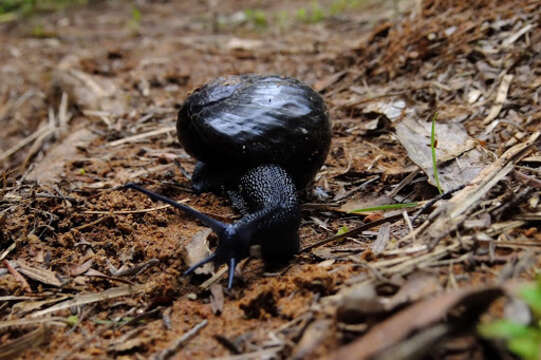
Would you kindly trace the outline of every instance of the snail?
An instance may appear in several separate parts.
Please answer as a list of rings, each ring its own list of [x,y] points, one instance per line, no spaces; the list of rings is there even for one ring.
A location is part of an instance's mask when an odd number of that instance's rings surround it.
[[[331,127],[326,107],[321,96],[308,86],[293,78],[276,76],[240,75],[219,78],[193,91],[180,108],[177,121],[177,134],[180,142],[188,153],[198,160],[192,174],[192,185],[195,192],[224,191],[229,195],[233,206],[244,215],[241,219],[231,224],[221,222],[185,205],[134,184],[128,184],[124,186],[142,192],[152,199],[165,202],[193,216],[217,234],[219,242],[215,253],[184,271],[185,276],[208,262],[227,263],[229,267],[228,288],[232,286],[236,263],[249,255],[250,246],[259,244],[264,261],[280,262],[290,259],[299,249],[298,229],[300,225],[300,214],[298,191],[306,188],[325,161],[330,146]]]

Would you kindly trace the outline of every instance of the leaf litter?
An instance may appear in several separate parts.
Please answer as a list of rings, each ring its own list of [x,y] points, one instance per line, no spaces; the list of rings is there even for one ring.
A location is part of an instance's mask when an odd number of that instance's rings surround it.
[[[292,23],[288,29],[256,29],[248,22],[216,24],[216,12],[230,17],[251,6],[250,2],[171,2],[138,2],[142,16],[137,25],[127,20],[133,5],[126,2],[96,4],[40,17],[53,37],[46,39],[29,38],[24,28],[37,19],[15,22],[0,35],[7,51],[1,54],[0,119],[4,129],[0,144],[0,259],[0,358],[138,357],[143,358],[403,358],[425,354],[441,357],[483,358],[487,350],[473,330],[480,316],[498,316],[502,307],[489,305],[501,295],[514,296],[506,281],[533,280],[540,262],[539,142],[541,66],[541,10],[536,1],[402,1],[395,7],[385,2],[372,2],[314,24]],[[193,195],[187,175],[195,163],[178,144],[174,131],[176,109],[190,90],[219,75],[247,72],[288,74],[299,78],[321,91],[330,107],[334,133],[331,153],[315,184],[325,197],[304,201],[301,253],[287,267],[267,270],[257,255],[239,265],[237,287],[225,292],[221,284],[224,268],[184,279],[181,272],[216,243],[204,228],[169,207],[152,204],[148,199],[115,188],[127,181],[143,182],[160,192],[230,221],[235,215],[223,199],[211,194]],[[430,145],[430,119],[436,111],[436,168],[445,194],[437,195]],[[264,6],[267,14],[293,13],[305,4],[276,2]],[[382,212],[380,205],[417,203],[421,208]],[[376,209],[368,213],[349,214],[360,207]],[[453,340],[470,344],[465,348],[453,348]]]

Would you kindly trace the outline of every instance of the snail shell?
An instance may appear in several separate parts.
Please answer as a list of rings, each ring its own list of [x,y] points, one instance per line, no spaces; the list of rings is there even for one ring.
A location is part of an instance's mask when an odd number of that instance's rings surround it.
[[[303,189],[312,180],[324,161],[329,150],[331,135],[331,127],[326,107],[321,96],[309,87],[295,79],[277,76],[244,75],[219,78],[195,90],[187,99],[179,111],[177,123],[177,134],[186,151],[195,158],[211,167],[229,170],[239,168],[238,172],[263,164],[275,164],[283,167],[293,179],[298,189]]]

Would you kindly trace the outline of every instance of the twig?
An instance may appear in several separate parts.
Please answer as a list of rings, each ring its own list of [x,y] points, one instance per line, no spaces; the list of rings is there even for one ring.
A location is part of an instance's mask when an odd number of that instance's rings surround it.
[[[386,94],[378,95],[371,97],[361,99],[337,105],[339,107],[353,107],[366,103],[377,101],[388,97],[392,97],[404,95],[407,92],[403,91],[399,91],[401,92],[391,92]]]
[[[111,215],[106,215],[108,216],[104,216],[90,223],[84,224],[77,227],[72,228],[72,230],[74,229],[79,231],[95,225],[111,217],[109,216]]]
[[[541,189],[541,180],[538,179],[527,175],[515,169],[514,173],[515,177],[525,185],[530,186],[537,189]]]
[[[184,334],[179,338],[168,348],[164,350],[157,354],[155,354],[150,358],[153,360],[165,360],[177,353],[181,346],[193,337],[198,334],[198,332],[208,324],[208,320],[205,319],[199,323],[190,330]]]
[[[68,96],[66,92],[62,93],[61,101],[58,112],[58,131],[60,136],[62,136],[67,133],[67,128],[70,117],[67,111],[68,105]]]
[[[7,255],[14,249],[15,249],[16,245],[16,241],[14,241],[5,251],[0,254],[0,261],[4,260]]]
[[[117,215],[134,214],[150,212],[160,210],[171,207],[171,205],[166,204],[168,205],[164,205],[156,207],[144,209],[132,210],[107,211],[90,210],[86,210],[82,213],[89,214],[94,214],[113,215]]]
[[[110,142],[105,146],[112,147],[120,145],[127,143],[134,142],[150,137],[152,137],[168,133],[176,130],[176,126],[171,126],[167,127],[140,134],[125,138]]]
[[[154,258],[145,262],[124,270],[120,270],[112,274],[117,277],[123,276],[127,276],[140,273],[149,267],[159,263],[159,259]]]
[[[33,141],[41,136],[45,133],[49,131],[49,126],[44,126],[35,131],[35,132],[24,139],[22,140],[11,148],[7,150],[2,154],[0,156],[0,162],[1,162],[8,158],[24,147],[29,144]]]
[[[30,286],[24,277],[18,272],[15,269],[9,262],[8,260],[3,260],[3,264],[14,277],[16,280],[20,282],[25,291],[29,292],[33,292],[32,291]]]
[[[200,285],[200,288],[205,289],[207,289],[213,284],[222,278],[223,276],[227,271],[227,267],[226,266],[222,266],[211,278],[208,279]]]
[[[391,192],[386,195],[390,198],[393,198],[406,186],[411,183],[416,176],[421,172],[420,168],[417,168],[417,169],[413,171],[404,178]]]
[[[315,248],[326,244],[330,242],[335,241],[341,240],[347,237],[353,236],[373,227],[381,225],[387,222],[393,222],[403,217],[402,213],[394,215],[371,222],[360,226],[347,232],[342,234],[334,235],[316,243],[305,247],[300,250],[299,253],[307,252]]]
[[[458,191],[463,189],[466,186],[463,184],[456,188],[443,193],[432,199],[428,202],[420,209],[414,214],[414,216],[411,220],[412,223],[415,223],[416,219],[423,213],[428,209],[432,207],[436,202],[442,199],[448,198],[449,196]]]
[[[50,307],[36,312],[29,316],[33,318],[38,317],[75,306],[79,306],[107,300],[123,296],[133,295],[144,291],[144,285],[137,285],[135,286],[121,286],[105,290],[98,293],[76,294],[73,298],[54,305]]]

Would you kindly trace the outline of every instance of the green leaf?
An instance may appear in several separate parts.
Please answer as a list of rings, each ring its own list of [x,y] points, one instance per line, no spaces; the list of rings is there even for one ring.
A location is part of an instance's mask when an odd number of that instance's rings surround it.
[[[342,226],[337,232],[336,235],[341,235],[348,232],[349,230],[350,229],[346,226]]]
[[[520,293],[521,296],[528,305],[530,305],[537,314],[541,314],[541,285],[538,283],[536,283],[525,287]]]
[[[142,16],[141,11],[136,7],[134,7],[132,11],[132,18],[134,22],[139,23],[140,23]]]
[[[528,334],[528,335],[511,339],[508,343],[508,346],[511,351],[518,355],[525,360],[538,360],[540,355],[541,340],[541,336],[535,336],[535,334]]]
[[[297,14],[296,15],[297,19],[301,21],[306,22],[308,18],[306,9],[305,8],[301,8],[297,10]]]
[[[526,335],[530,329],[527,326],[515,323],[508,320],[498,320],[488,324],[483,324],[479,326],[478,330],[481,335],[488,338],[503,338],[507,339],[515,337],[522,336]]]
[[[77,325],[77,324],[79,321],[78,317],[76,315],[72,315],[68,317],[67,316],[66,320],[65,320],[68,325],[73,326]]]

